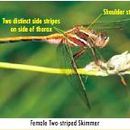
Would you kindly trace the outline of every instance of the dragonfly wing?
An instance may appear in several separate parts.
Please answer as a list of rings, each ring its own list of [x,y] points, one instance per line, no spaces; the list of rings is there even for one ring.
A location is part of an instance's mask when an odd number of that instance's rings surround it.
[[[102,21],[94,23],[91,27],[91,29],[98,30],[104,30],[119,29],[124,29],[122,30],[127,29],[128,25],[130,25],[130,19],[120,19],[122,20],[112,21],[107,22],[109,21]],[[87,24],[85,25],[82,26],[88,27],[91,25],[89,24]]]
[[[87,76],[82,76],[78,74],[77,69],[77,65],[73,58],[73,53],[70,46],[64,45],[66,44],[61,44],[58,48],[60,47],[61,52],[62,51],[64,59],[65,65],[65,67],[70,68],[72,68],[75,72],[76,74],[75,75],[67,76],[68,78],[69,76],[69,81],[72,83],[70,84],[76,88],[73,89],[76,89],[82,98],[89,109],[91,108],[87,93],[86,88],[84,83],[85,81],[85,77]]]

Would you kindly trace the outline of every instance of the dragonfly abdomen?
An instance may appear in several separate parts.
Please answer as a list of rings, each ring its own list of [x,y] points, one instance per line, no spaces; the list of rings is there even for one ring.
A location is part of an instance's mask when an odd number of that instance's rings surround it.
[[[30,41],[37,42],[38,41],[43,42],[47,42],[51,44],[60,44],[63,38],[63,35],[61,34],[51,34],[53,35],[43,36],[20,36],[12,37],[0,38],[0,43],[12,43],[22,41]]]

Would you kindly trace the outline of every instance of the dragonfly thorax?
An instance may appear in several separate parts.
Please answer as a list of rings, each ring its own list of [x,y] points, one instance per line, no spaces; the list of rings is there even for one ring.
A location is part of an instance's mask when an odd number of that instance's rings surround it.
[[[77,26],[79,27],[76,27],[66,32],[65,31],[64,43],[65,43],[71,46],[76,46],[87,47],[91,48],[92,47],[97,47],[102,48],[106,46],[109,40],[109,37],[104,33],[97,33],[94,31],[89,29],[82,26]]]

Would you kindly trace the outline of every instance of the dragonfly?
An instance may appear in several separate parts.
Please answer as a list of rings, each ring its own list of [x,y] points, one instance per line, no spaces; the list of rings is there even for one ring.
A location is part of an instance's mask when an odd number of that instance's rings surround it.
[[[60,30],[56,28],[57,33],[52,34],[45,36],[18,36],[10,37],[0,38],[0,42],[1,44],[6,43],[12,43],[22,41],[29,41],[38,42],[38,41],[42,42],[46,42],[50,44],[56,45],[60,45],[62,44],[66,46],[66,50],[69,55],[69,58],[71,62],[72,67],[74,70],[78,78],[80,85],[80,89],[83,97],[84,97],[86,104],[89,109],[91,109],[91,106],[88,97],[85,85],[83,81],[82,76],[78,74],[77,70],[78,66],[77,65],[76,60],[80,58],[80,56],[84,54],[87,48],[89,48],[91,51],[94,58],[96,64],[98,65],[98,59],[95,48],[103,48],[108,44],[109,40],[109,36],[107,36],[107,34],[103,32],[97,32],[90,28],[97,20],[101,15],[99,15],[90,25],[86,27],[87,26],[80,25],[73,27],[73,28],[63,32],[63,31]],[[77,52],[73,54],[71,50],[72,47],[78,47],[80,48]]]
[[[75,60],[79,58],[83,53],[85,53],[86,48],[90,48],[92,51],[92,53],[94,56],[97,63],[97,59],[96,54],[94,48],[97,47],[102,48],[106,46],[109,40],[109,36],[108,38],[104,33],[97,33],[92,30],[86,28],[82,26],[77,26],[65,32],[63,33],[65,34],[57,33],[46,36],[24,36],[14,37],[0,38],[0,43],[12,43],[20,41],[34,41],[47,42],[51,44],[57,44],[57,45],[61,44],[65,44],[70,47],[77,47],[77,46],[81,48],[79,51],[72,55],[71,53],[70,55],[70,49],[68,48],[65,50],[69,52],[71,63],[72,63],[72,67],[75,71],[78,76],[78,78],[80,81],[80,85],[83,92],[82,94],[84,95],[86,102],[87,100],[87,105],[89,109],[91,108],[90,105],[86,91],[86,89],[81,77],[77,72],[77,66]]]

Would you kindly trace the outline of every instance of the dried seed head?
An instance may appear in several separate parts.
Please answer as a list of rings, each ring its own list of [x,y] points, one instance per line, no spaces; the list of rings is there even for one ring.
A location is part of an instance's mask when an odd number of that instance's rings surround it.
[[[107,65],[108,70],[113,71],[121,72],[126,70],[130,69],[130,52],[129,54],[127,50],[126,52],[123,53],[118,55],[113,56],[112,58],[108,60]]]

